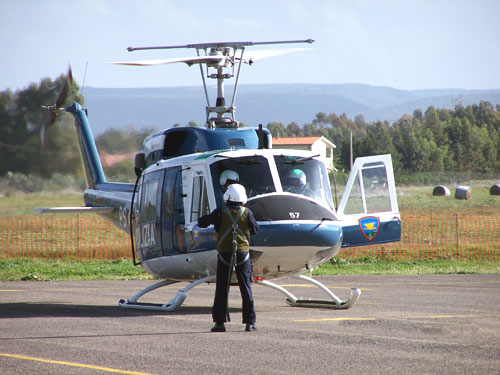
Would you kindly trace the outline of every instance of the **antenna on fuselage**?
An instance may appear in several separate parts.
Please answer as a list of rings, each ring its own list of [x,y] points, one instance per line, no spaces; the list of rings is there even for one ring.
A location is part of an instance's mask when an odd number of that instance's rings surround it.
[[[273,56],[299,51],[305,49],[293,49],[258,51],[254,51],[252,55],[248,58],[244,59],[245,47],[259,45],[285,44],[306,43],[311,44],[315,41],[311,39],[305,40],[272,41],[264,42],[235,42],[207,43],[167,46],[137,47],[127,47],[128,51],[168,49],[192,48],[196,49],[197,57],[182,58],[159,60],[149,60],[133,62],[116,62],[113,64],[142,66],[168,64],[172,63],[183,62],[190,66],[194,64],[200,64],[200,70],[207,104],[206,109],[206,125],[210,128],[216,128],[239,127],[235,117],[235,102],[241,66],[243,62],[250,65],[254,62],[263,58]],[[217,96],[215,105],[211,107],[204,72],[201,64],[206,64],[206,78],[217,79]],[[224,90],[224,80],[235,76],[235,65],[238,65],[233,93],[230,106],[226,105]],[[210,74],[209,68],[216,69],[216,73]],[[211,117],[211,114],[216,114],[216,117]],[[224,117],[228,113],[231,117]],[[231,72],[224,70],[231,69]],[[203,54],[199,54],[202,50]]]

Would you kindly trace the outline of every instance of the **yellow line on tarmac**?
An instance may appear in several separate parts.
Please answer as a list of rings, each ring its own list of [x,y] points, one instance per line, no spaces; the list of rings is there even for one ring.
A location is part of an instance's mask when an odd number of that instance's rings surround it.
[[[314,322],[333,321],[362,321],[377,320],[377,318],[325,318],[321,319],[314,319],[298,320],[294,320],[294,322]]]
[[[437,319],[456,318],[468,318],[489,317],[500,317],[500,314],[466,314],[460,315],[462,314],[458,314],[456,315],[440,315],[418,316],[409,316],[399,318],[401,319]]]
[[[7,289],[0,289],[0,292],[22,292],[23,290]]]
[[[455,315],[447,315],[409,316],[398,317],[388,318],[382,318],[385,320],[396,320],[419,319],[453,319],[470,318],[493,317],[500,317],[500,314],[459,314]],[[371,317],[365,318],[341,318],[325,318],[313,319],[295,320],[292,322],[316,322],[339,321],[370,321],[379,320],[380,318]]]
[[[33,361],[40,362],[55,364],[64,365],[74,367],[85,368],[107,372],[123,374],[134,375],[152,375],[146,373],[131,371],[126,371],[104,367],[77,363],[71,362],[50,360],[41,358],[31,357],[19,355],[10,354],[6,353],[0,353],[0,356],[13,358]]]

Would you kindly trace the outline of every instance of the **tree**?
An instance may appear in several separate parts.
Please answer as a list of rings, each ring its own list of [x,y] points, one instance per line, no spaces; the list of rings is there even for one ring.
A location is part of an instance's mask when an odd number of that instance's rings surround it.
[[[286,137],[288,136],[287,131],[283,123],[281,122],[274,121],[271,123],[267,123],[267,128],[271,133],[273,137]]]
[[[319,128],[323,128],[325,127],[329,124],[328,117],[325,113],[321,112],[320,112],[316,114],[316,118],[312,121],[312,124],[321,127]]]
[[[62,75],[54,81],[47,78],[42,80],[39,84],[31,84],[25,89],[13,93],[9,91],[0,93],[0,131],[2,142],[0,149],[0,155],[2,162],[0,166],[0,175],[3,175],[9,171],[27,173],[34,173],[47,178],[56,172],[65,173],[75,173],[81,169],[76,137],[73,128],[71,115],[65,114],[60,115],[52,127],[46,144],[42,147],[41,138],[41,130],[47,120],[46,114],[41,111],[41,106],[54,104],[63,86],[68,84],[66,76]],[[65,105],[74,99],[83,103],[83,99],[77,94],[78,88],[75,82],[70,88]]]
[[[290,136],[297,137],[301,135],[301,130],[299,126],[296,122],[291,122],[287,127],[287,134]],[[303,132],[302,133],[303,135]]]
[[[448,143],[444,128],[444,123],[440,119],[437,112],[433,107],[429,107],[426,111],[423,120],[423,126],[425,129],[429,129],[432,134],[432,138],[428,138],[428,140],[434,140],[438,146],[444,146]]]

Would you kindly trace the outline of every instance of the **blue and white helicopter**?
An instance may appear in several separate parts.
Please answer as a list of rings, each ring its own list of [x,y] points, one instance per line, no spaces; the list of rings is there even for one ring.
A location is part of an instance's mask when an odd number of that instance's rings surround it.
[[[313,43],[311,39],[297,41],[210,43],[175,46],[128,48],[128,50],[186,48],[196,50],[198,56],[185,58],[114,63],[125,65],[147,66],[182,62],[190,65],[199,64],[207,103],[206,128],[185,127],[169,128],[151,135],[144,140],[143,150],[135,155],[136,184],[107,182],[85,111],[77,102],[63,109],[56,106],[46,107],[54,119],[61,109],[73,114],[88,187],[84,193],[85,207],[45,208],[37,210],[43,213],[68,212],[89,212],[101,215],[126,232],[130,233],[134,263],[161,280],[128,299],[119,301],[120,307],[173,311],[182,305],[190,289],[200,284],[215,282],[217,255],[214,227],[202,229],[197,226],[198,218],[223,205],[223,185],[228,177],[246,187],[248,198],[247,206],[251,208],[261,229],[251,238],[250,251],[255,283],[273,288],[285,294],[287,303],[293,306],[315,306],[347,309],[354,305],[360,296],[360,290],[354,287],[348,300],[342,300],[320,282],[304,274],[335,256],[341,248],[399,241],[401,236],[401,221],[397,201],[391,155],[382,155],[356,158],[338,208],[334,206],[327,168],[320,155],[310,151],[273,148],[271,133],[261,126],[257,128],[243,127],[236,121],[234,101],[242,62],[251,64],[263,57],[297,51],[292,49],[245,52],[250,46],[290,43]],[[283,287],[271,281],[283,277],[293,277],[316,285],[329,295],[325,301],[299,298]],[[179,282],[190,283],[167,303],[143,303],[138,300],[145,294],[160,287]],[[236,69],[236,77],[231,104],[226,106],[223,81],[235,76]],[[217,80],[217,94],[215,106],[210,105],[205,77]],[[237,282],[233,273],[233,283]]]

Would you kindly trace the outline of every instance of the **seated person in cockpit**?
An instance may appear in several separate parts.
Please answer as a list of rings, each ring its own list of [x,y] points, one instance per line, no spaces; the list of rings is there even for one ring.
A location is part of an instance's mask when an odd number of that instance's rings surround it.
[[[305,173],[300,169],[296,168],[291,170],[290,171],[287,176],[283,182],[283,191],[298,194],[308,195],[307,193],[308,189],[306,189],[307,178]]]
[[[220,184],[223,189],[224,193],[229,185],[239,183],[239,174],[235,171],[228,169],[222,172],[220,176],[219,181]]]

